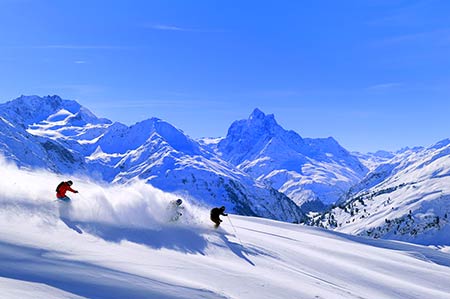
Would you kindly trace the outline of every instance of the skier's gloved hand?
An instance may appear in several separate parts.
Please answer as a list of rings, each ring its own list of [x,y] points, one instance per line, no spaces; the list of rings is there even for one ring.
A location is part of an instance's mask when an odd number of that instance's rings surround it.
[[[79,193],[79,191],[74,191],[74,193]]]

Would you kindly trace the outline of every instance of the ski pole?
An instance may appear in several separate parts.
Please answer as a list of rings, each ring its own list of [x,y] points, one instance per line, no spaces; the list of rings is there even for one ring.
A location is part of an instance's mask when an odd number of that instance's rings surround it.
[[[237,232],[233,224],[232,225],[231,216],[230,218],[229,213],[227,217],[229,220],[230,224],[232,227],[234,231],[235,236],[238,240],[242,247],[244,247],[241,240],[240,239],[237,234]]]

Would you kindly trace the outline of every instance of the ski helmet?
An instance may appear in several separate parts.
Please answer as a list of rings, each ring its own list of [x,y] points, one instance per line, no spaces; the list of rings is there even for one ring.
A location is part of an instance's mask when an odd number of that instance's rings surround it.
[[[177,205],[181,205],[182,204],[182,200],[181,199],[177,199],[176,202]]]
[[[220,208],[221,210],[225,210],[225,206],[221,206]]]
[[[70,186],[74,184],[73,183],[70,179],[68,182],[67,180],[67,184]]]

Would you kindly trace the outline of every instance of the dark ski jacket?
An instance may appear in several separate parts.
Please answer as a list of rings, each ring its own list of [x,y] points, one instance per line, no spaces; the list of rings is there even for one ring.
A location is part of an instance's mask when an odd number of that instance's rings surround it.
[[[215,223],[218,219],[220,222],[220,215],[227,216],[229,215],[223,212],[226,210],[223,208],[216,208],[218,207],[211,209],[210,216],[211,220],[215,221]]]
[[[69,184],[66,182],[62,182],[57,186],[56,190],[57,194],[56,193],[57,198],[63,198],[66,196],[66,192],[69,191],[74,192],[72,193],[77,193],[79,192],[71,188]]]

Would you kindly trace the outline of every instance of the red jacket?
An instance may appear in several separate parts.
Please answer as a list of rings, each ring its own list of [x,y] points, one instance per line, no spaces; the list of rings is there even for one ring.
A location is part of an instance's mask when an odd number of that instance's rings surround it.
[[[66,192],[69,191],[76,193],[77,193],[77,191],[72,189],[68,183],[66,182],[62,182],[57,189],[57,195],[56,193],[57,198],[62,198],[66,196]]]

